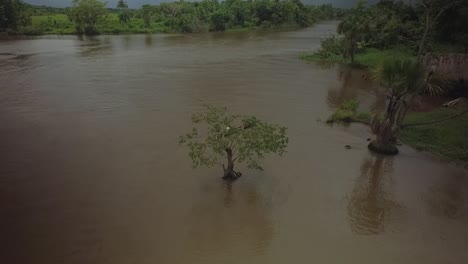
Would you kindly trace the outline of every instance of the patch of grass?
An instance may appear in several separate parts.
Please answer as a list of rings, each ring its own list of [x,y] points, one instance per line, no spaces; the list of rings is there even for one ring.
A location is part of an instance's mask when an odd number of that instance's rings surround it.
[[[73,22],[69,21],[67,15],[63,14],[56,14],[52,15],[33,16],[31,17],[32,21],[31,27],[29,32],[22,32],[25,34],[30,34],[30,32],[39,32],[47,34],[71,34],[75,33],[75,27]]]
[[[463,116],[443,122],[427,125],[416,126],[403,128],[399,134],[399,138],[405,143],[419,150],[432,152],[457,160],[468,161],[468,114]],[[430,112],[422,113],[415,113],[409,114],[405,120],[404,124],[421,123],[436,120],[440,120],[454,115],[468,108],[468,103],[464,103],[455,109],[449,108],[441,108]]]
[[[357,122],[367,124],[369,124],[371,120],[371,116],[369,113],[359,112],[358,113],[359,103],[357,100],[350,100],[345,102],[327,119],[327,123],[342,122],[348,122],[346,123]]]
[[[384,61],[391,58],[397,59],[410,58],[416,57],[412,52],[402,48],[397,48],[385,50],[381,50],[373,48],[368,48],[356,54],[355,61],[356,64],[370,68],[374,68]]]

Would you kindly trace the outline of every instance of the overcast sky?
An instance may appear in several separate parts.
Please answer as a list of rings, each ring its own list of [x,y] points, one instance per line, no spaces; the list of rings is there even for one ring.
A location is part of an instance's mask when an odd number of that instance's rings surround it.
[[[313,4],[321,4],[328,3],[332,4],[337,7],[350,7],[355,4],[356,0],[303,0],[304,3]],[[37,5],[44,5],[58,7],[62,7],[69,6],[72,0],[24,0],[25,2]],[[127,0],[129,7],[134,8],[138,8],[145,4],[157,4],[161,2],[170,2],[170,0]],[[118,0],[108,0],[108,7],[115,7]],[[370,0],[369,2],[378,1],[376,0]]]

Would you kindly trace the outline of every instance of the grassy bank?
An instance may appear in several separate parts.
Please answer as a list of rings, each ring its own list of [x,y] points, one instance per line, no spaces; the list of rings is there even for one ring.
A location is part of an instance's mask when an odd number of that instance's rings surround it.
[[[363,50],[356,54],[355,59],[353,65],[370,68],[374,68],[378,65],[383,61],[389,58],[402,58],[415,57],[415,55],[410,51],[402,48],[398,48],[383,50],[373,48],[369,48]],[[337,54],[333,53],[325,54],[318,52],[313,53],[307,53],[302,55],[301,58],[306,61],[312,62],[323,63],[347,63],[351,64],[349,60],[345,60],[341,54]]]
[[[402,142],[416,149],[436,153],[452,159],[468,161],[468,114],[460,117],[439,123],[404,128],[400,131],[399,136]],[[441,120],[452,116],[464,110],[468,109],[468,102],[455,108],[440,108],[430,112],[418,113],[409,114],[405,120],[405,124],[421,123],[436,120]]]

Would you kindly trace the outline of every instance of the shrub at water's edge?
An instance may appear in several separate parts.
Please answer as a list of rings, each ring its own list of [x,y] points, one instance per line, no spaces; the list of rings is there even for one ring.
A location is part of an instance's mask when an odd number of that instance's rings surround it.
[[[370,124],[371,118],[371,114],[363,112],[358,112],[359,104],[358,100],[348,100],[340,105],[340,107],[327,119],[327,123],[344,122],[357,122],[366,124]]]

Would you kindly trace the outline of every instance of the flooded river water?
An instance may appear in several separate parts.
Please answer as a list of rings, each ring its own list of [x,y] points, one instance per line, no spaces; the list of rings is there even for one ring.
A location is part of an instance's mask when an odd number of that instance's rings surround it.
[[[380,109],[385,100],[365,72],[340,66],[325,67],[301,61],[298,56],[301,52],[318,48],[320,38],[335,30],[335,21],[298,31],[261,33],[255,32],[184,35],[129,35],[88,38],[48,36],[0,42],[0,263],[11,264],[119,264],[240,263],[244,264],[317,263],[379,264],[394,263],[427,264],[468,263],[468,174],[466,170],[403,146],[397,157],[384,157],[371,154],[366,147],[369,129],[363,125],[331,126],[322,123],[343,99],[359,98],[365,108]],[[178,146],[178,136],[190,130],[192,112],[202,109],[202,102],[227,107],[234,112],[256,115],[260,118],[287,126],[290,144],[284,157],[267,157],[262,173],[239,167],[244,176],[229,188],[221,180],[222,168],[192,169],[186,150]]]

